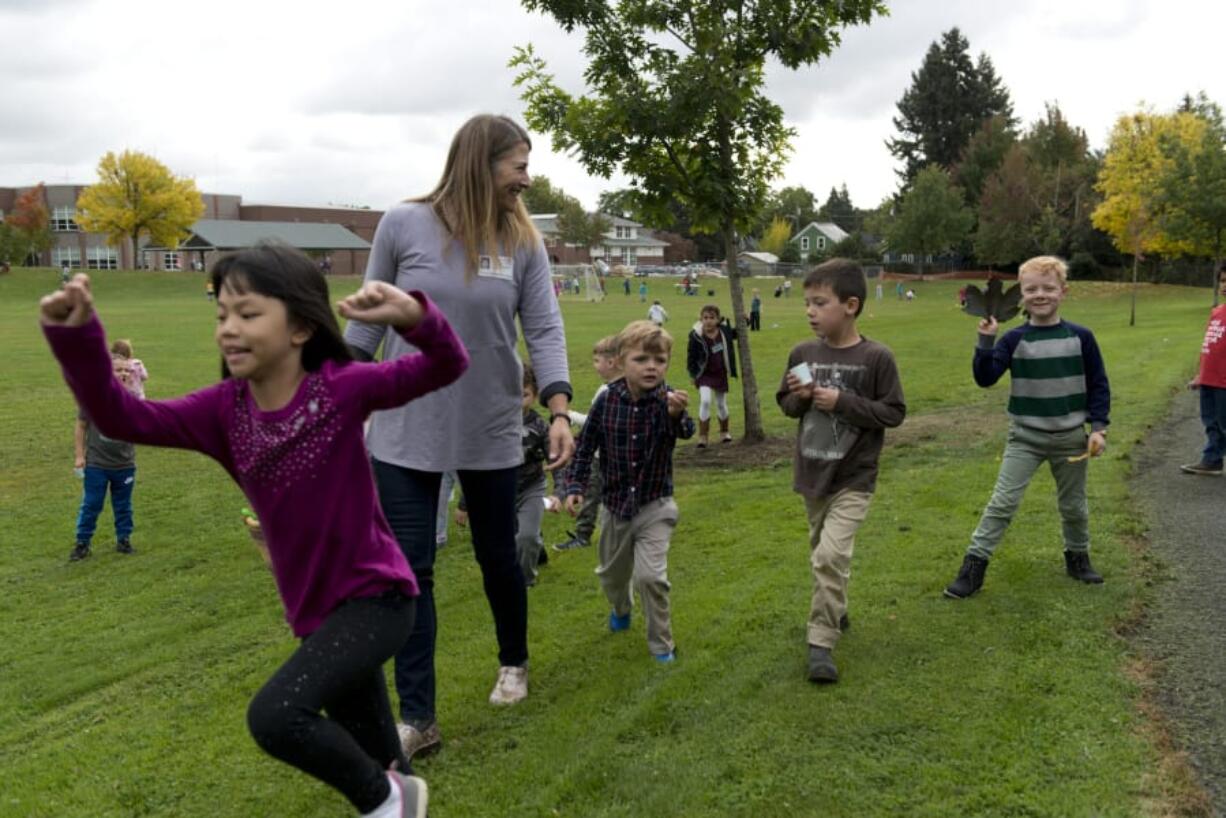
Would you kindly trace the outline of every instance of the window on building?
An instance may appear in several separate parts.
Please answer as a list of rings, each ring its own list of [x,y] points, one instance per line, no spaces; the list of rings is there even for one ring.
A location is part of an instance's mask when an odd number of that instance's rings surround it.
[[[53,267],[61,267],[66,263],[69,267],[78,268],[81,266],[80,248],[73,246],[67,246],[65,247],[56,247],[52,249],[51,258]]]
[[[618,225],[620,226],[615,226],[615,238],[625,238],[625,227]]]
[[[86,261],[88,269],[103,270],[113,270],[118,269],[118,256],[116,248],[105,246],[87,247]]]
[[[50,223],[51,230],[58,232],[75,232],[80,230],[75,221],[75,207],[54,207],[52,213]]]
[[[808,236],[802,236],[800,241],[802,251],[807,251],[810,249]]]
[[[825,237],[817,237],[817,245],[818,249],[825,249],[826,245],[826,241]]]
[[[163,254],[162,264],[162,268],[166,270],[181,270],[180,254],[176,252],[167,252]]]

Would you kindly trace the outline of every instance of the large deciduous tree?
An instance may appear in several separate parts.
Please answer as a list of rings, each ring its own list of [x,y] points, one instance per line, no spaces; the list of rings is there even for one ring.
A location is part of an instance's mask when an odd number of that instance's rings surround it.
[[[78,197],[76,221],[86,231],[106,234],[111,245],[118,245],[126,239],[131,242],[132,259],[135,266],[142,236],[147,237],[154,245],[173,248],[189,235],[189,227],[204,214],[204,205],[193,179],[176,176],[157,159],[137,151],[125,151],[119,154],[108,152],[98,163],[98,182],[88,188]]]
[[[892,251],[916,254],[918,268],[922,271],[924,257],[949,251],[965,239],[973,224],[973,213],[964,205],[962,192],[952,181],[946,171],[935,165],[922,170],[900,202],[897,216],[890,225],[886,241]]]
[[[767,200],[769,182],[780,174],[793,132],[783,124],[783,110],[764,95],[766,61],[772,58],[791,70],[812,64],[833,51],[845,26],[866,23],[886,10],[882,0],[759,0],[751,5],[741,0],[620,0],[522,0],[527,9],[551,14],[566,31],[585,30],[587,95],[576,97],[560,88],[530,47],[520,49],[512,64],[522,70],[515,83],[523,89],[530,126],[552,133],[555,148],[575,153],[588,171],[607,177],[618,169],[632,179],[640,211],[665,218],[674,199],[683,202],[696,228],[722,235],[741,358],[746,441],[765,439],[749,342],[740,273],[735,262],[738,232],[751,231]]]
[[[6,219],[12,230],[10,253],[13,257],[10,261],[24,262],[31,256],[36,256],[49,248],[53,241],[50,226],[50,215],[46,203],[45,185],[41,182],[17,196],[12,213]]]
[[[1008,91],[1002,84],[989,57],[981,53],[976,61],[970,57],[968,41],[956,27],[942,34],[941,41],[932,43],[918,72],[912,72],[912,83],[897,104],[898,115],[892,120],[900,135],[886,141],[890,151],[904,163],[897,172],[907,188],[923,168],[934,163],[948,170],[957,164],[972,137],[989,118],[1000,116],[1010,128],[1013,123],[1013,113]]]
[[[777,216],[767,228],[758,243],[759,249],[777,256],[782,254],[792,235],[792,229],[788,221]]]
[[[1226,130],[1220,109],[1202,96],[1186,98],[1179,111],[1193,113],[1206,123],[1198,140],[1182,139],[1168,133],[1160,138],[1160,148],[1171,162],[1159,181],[1158,196],[1167,205],[1164,229],[1169,235],[1190,245],[1195,254],[1213,259],[1210,280],[1214,307],[1218,304],[1218,269],[1222,262],[1226,232]]]
[[[1133,256],[1133,288],[1130,313],[1130,326],[1135,325],[1137,285],[1139,262],[1144,253],[1189,254],[1195,251],[1195,243],[1165,231],[1164,226],[1172,217],[1175,203],[1162,194],[1162,181],[1171,170],[1170,144],[1180,141],[1190,146],[1198,143],[1207,124],[1203,118],[1187,112],[1166,115],[1138,112],[1120,117],[1113,129],[1096,185],[1103,198],[1092,214],[1093,224],[1110,235],[1118,250]]]

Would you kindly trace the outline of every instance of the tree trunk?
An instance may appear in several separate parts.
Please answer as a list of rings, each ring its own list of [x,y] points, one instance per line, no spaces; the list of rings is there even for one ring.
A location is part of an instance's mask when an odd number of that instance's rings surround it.
[[[1134,252],[1134,260],[1132,278],[1132,284],[1131,303],[1129,327],[1135,326],[1137,292],[1138,286],[1138,276],[1139,254]]]
[[[731,300],[737,334],[737,349],[740,360],[740,375],[744,408],[744,441],[748,443],[759,443],[765,440],[755,372],[750,349],[749,331],[745,316],[743,290],[737,257],[736,235],[731,219],[725,219],[723,234]]]

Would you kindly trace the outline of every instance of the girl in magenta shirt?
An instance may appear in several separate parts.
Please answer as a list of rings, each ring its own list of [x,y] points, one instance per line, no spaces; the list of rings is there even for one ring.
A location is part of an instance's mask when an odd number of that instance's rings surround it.
[[[374,281],[337,305],[345,318],[391,326],[420,352],[387,363],[354,363],[330,307],[326,280],[306,256],[283,244],[263,244],[222,258],[211,271],[219,311],[215,338],[223,357],[222,382],[170,401],[141,401],[113,378],[103,328],[94,314],[88,276],[81,275],[40,302],[44,331],[74,395],[105,435],[137,443],[195,449],[217,460],[242,488],[260,520],[289,624],[302,644],[253,699],[247,715],[253,737],[265,751],[340,790],[364,816],[425,815],[426,783],[410,775],[392,716],[382,668],[411,632],[418,585],[379,507],[361,428],[370,411],[392,408],[455,381],[469,365],[467,353],[440,312],[422,295]]]

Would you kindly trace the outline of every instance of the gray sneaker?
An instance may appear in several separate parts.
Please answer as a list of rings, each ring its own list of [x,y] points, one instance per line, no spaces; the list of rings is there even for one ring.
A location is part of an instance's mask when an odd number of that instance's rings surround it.
[[[397,730],[405,755],[410,759],[417,755],[423,757],[438,751],[441,747],[441,734],[436,720],[432,721],[422,727],[407,723],[397,723]]]
[[[1186,464],[1180,466],[1181,471],[1185,473],[1206,476],[1221,476],[1223,473],[1223,466],[1221,462],[1215,466],[1202,461],[1194,464]]]
[[[407,775],[394,771],[390,776],[393,786],[399,786],[402,804],[401,818],[423,818],[427,815],[428,795],[428,788],[425,781],[417,776]]]

